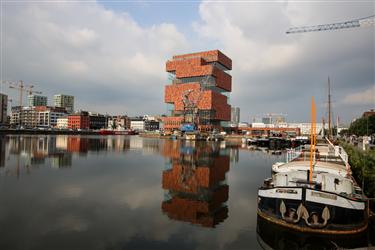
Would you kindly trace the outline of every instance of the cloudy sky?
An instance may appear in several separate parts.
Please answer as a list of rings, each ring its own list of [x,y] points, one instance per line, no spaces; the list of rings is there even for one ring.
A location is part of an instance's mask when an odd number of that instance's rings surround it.
[[[1,80],[22,80],[32,84],[52,101],[53,94],[60,93],[73,94],[76,98],[76,108],[111,114],[161,114],[166,112],[166,106],[163,102],[163,91],[169,77],[165,71],[165,62],[174,55],[205,50],[218,49],[233,59],[233,91],[230,97],[230,104],[241,107],[241,121],[248,121],[255,116],[261,116],[266,113],[285,113],[288,121],[309,121],[311,95],[315,97],[318,109],[318,120],[326,114],[327,78],[331,77],[334,113],[347,122],[369,108],[375,108],[375,28],[360,28],[347,30],[286,35],[285,32],[289,27],[337,22],[375,15],[374,1],[281,1],[277,2],[267,1],[209,1],[134,1],[130,2],[120,1],[68,1],[1,1],[1,57],[2,61]],[[2,86],[2,91],[16,99],[17,93],[6,86]]]

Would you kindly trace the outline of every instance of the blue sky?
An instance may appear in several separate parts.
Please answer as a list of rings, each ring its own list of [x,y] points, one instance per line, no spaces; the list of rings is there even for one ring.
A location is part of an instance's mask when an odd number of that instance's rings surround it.
[[[346,122],[361,115],[363,111],[375,107],[375,40],[374,28],[286,35],[285,31],[290,27],[343,21],[375,14],[373,1],[338,1],[302,2],[293,1],[271,2],[249,1],[225,2],[201,1],[187,2],[116,1],[82,2],[3,2],[2,28],[2,80],[23,80],[27,83],[32,83],[52,101],[53,94],[64,93],[76,96],[76,107],[92,111],[113,114],[161,114],[166,112],[163,94],[168,77],[164,63],[174,55],[204,50],[219,49],[233,60],[231,104],[241,108],[241,120],[246,121],[266,113],[286,113],[288,121],[309,121],[310,98],[313,94],[318,105],[318,121],[325,113],[327,77],[331,77],[335,113]],[[5,93],[17,101],[17,93],[4,87]]]
[[[173,23],[180,29],[188,31],[192,27],[189,27],[188,23],[192,22],[192,20],[198,20],[199,18],[198,10],[199,6],[199,1],[191,2],[185,1],[177,2],[179,1],[169,2],[156,1],[152,2],[148,1],[146,2],[142,1],[122,2],[110,2],[101,0],[97,2],[102,5],[106,8],[113,10],[120,13],[125,12],[129,13],[140,25],[145,27],[150,26],[157,24],[164,23]]]

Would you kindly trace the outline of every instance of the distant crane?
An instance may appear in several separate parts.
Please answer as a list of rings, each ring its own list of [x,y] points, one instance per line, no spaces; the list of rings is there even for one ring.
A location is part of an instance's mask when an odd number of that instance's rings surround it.
[[[307,32],[324,31],[343,29],[352,28],[365,27],[374,26],[375,24],[375,15],[374,15],[366,17],[352,20],[343,22],[334,23],[328,24],[324,24],[312,26],[307,26],[295,27],[289,28],[286,32],[286,34],[301,33]]]
[[[19,104],[22,108],[23,100],[23,93],[25,92],[31,95],[35,93],[36,94],[42,94],[42,92],[33,90],[34,86],[35,85],[26,85],[22,80],[18,82],[5,81],[5,83],[9,85],[9,88],[15,89],[19,91]]]

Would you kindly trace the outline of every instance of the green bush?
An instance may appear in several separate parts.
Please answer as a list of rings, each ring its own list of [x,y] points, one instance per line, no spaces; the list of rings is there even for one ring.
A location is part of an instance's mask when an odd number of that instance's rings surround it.
[[[342,145],[349,156],[349,163],[354,177],[357,181],[359,185],[364,186],[364,190],[363,190],[367,197],[371,198],[375,198],[375,151],[363,151],[358,148],[348,144],[344,144]],[[374,204],[374,200],[372,200],[372,204]]]
[[[351,124],[348,130],[350,136],[351,135],[358,135],[356,136],[370,135],[375,133],[375,116],[371,116],[369,117],[362,117],[357,119],[353,122]]]

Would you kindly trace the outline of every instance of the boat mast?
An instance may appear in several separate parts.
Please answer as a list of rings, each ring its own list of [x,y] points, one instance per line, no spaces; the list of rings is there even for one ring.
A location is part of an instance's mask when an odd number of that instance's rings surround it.
[[[331,101],[330,84],[330,79],[328,76],[328,137],[330,140],[332,135],[331,124]]]
[[[313,171],[313,164],[315,160],[315,154],[316,136],[316,113],[315,106],[314,97],[312,97],[311,108],[311,122],[310,141],[310,168],[309,179],[310,183],[312,183]]]

